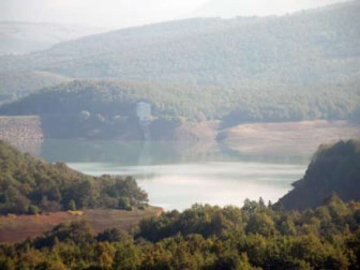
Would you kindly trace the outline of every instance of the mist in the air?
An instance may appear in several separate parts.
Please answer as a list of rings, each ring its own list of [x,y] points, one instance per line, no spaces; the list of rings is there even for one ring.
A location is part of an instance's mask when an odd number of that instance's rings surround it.
[[[195,17],[205,17],[214,16],[223,17],[246,16],[255,16],[278,15],[338,2],[342,2],[345,0],[273,0],[269,1],[261,0],[244,1],[232,0],[131,0],[105,0],[101,1],[95,0],[2,0],[0,3],[0,21],[10,21],[60,23],[105,27],[110,29],[130,27],[166,21]]]

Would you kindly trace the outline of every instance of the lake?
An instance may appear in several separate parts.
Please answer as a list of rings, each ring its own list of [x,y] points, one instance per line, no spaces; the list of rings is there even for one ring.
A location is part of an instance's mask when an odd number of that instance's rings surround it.
[[[115,175],[131,175],[135,176],[139,185],[149,194],[150,204],[162,207],[167,210],[177,209],[182,210],[190,207],[195,203],[217,205],[221,206],[230,205],[242,206],[245,199],[257,200],[261,197],[266,201],[275,202],[292,188],[291,183],[301,178],[304,174],[311,157],[312,153],[292,153],[279,151],[270,155],[266,153],[247,154],[232,150],[221,144],[161,142],[130,142],[108,141],[62,140],[44,140],[38,151],[39,156],[50,162],[62,161],[67,163],[70,167],[87,174],[96,175],[108,174]]]

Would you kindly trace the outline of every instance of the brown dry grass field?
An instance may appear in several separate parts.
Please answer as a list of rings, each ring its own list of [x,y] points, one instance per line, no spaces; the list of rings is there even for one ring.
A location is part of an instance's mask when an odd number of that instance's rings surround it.
[[[109,228],[117,227],[125,230],[129,230],[138,224],[141,219],[151,216],[159,215],[164,211],[160,208],[154,207],[150,207],[145,210],[140,210],[126,211],[110,209],[90,209],[84,210],[82,215],[66,212],[57,212],[40,215],[30,215],[8,216],[0,216],[0,243],[3,242],[13,243],[22,241],[29,237],[35,237],[43,233],[52,229],[56,225],[61,223],[84,219],[88,221],[97,233]]]
[[[266,153],[271,154],[280,152],[285,153],[297,152],[306,154],[310,152],[315,152],[320,144],[329,143],[333,143],[339,140],[346,140],[354,138],[360,138],[360,126],[346,121],[302,121],[304,122],[270,123],[244,124],[230,128],[224,131],[222,135],[224,143],[230,148],[237,151],[248,154]]]

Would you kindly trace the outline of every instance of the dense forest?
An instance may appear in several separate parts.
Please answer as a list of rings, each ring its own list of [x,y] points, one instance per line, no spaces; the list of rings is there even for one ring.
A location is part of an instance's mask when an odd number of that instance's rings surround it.
[[[241,17],[232,19],[202,18],[170,22],[109,32],[59,44],[47,50],[21,56],[0,56],[0,91],[6,100],[12,97],[21,97],[38,89],[64,83],[41,91],[0,108],[0,115],[41,115],[45,136],[50,137],[115,138],[127,131],[135,139],[141,139],[139,128],[136,124],[135,105],[139,100],[151,103],[155,122],[153,128],[166,133],[185,121],[198,122],[209,120],[221,121],[220,128],[225,128],[239,124],[253,122],[280,122],[322,119],[329,120],[358,120],[359,89],[360,51],[359,21],[360,1],[351,1],[333,6],[277,17]]]
[[[196,205],[181,213],[174,211],[163,214],[159,217],[149,218],[142,221],[138,229],[129,234],[114,228],[95,235],[87,222],[78,222],[58,225],[51,231],[39,237],[17,244],[0,244],[0,268],[5,270],[20,269],[217,269],[237,269],[241,270],[250,269],[328,269],[359,269],[360,261],[360,204],[353,202],[346,204],[337,197],[333,197],[327,199],[324,205],[316,209],[299,212],[285,212],[278,206],[266,206],[262,200],[258,202],[246,201],[241,209],[229,206],[224,208]]]
[[[71,77],[86,78],[110,78],[134,81],[177,83],[193,85],[222,86],[259,88],[266,87],[275,88],[283,86],[305,86],[318,83],[328,82],[336,84],[340,81],[355,78],[359,75],[360,35],[358,30],[360,26],[359,16],[360,4],[358,0],[332,6],[278,17],[241,17],[232,19],[202,18],[177,21],[115,31],[83,38],[73,41],[58,44],[48,50],[23,56],[5,56],[0,58],[0,71],[29,70],[48,71]]]
[[[304,209],[321,205],[323,199],[335,193],[344,201],[348,201],[353,200],[360,201],[359,185],[360,181],[360,140],[352,140],[344,142],[342,140],[334,145],[324,145],[319,148],[307,170],[304,178],[294,183],[295,188],[279,201],[288,209]]]
[[[41,212],[65,210],[73,210],[85,208],[109,208],[130,210],[134,207],[145,207],[148,199],[146,193],[138,187],[136,181],[131,177],[124,178],[107,176],[95,177],[85,175],[72,170],[62,163],[51,164],[20,152],[6,143],[0,141],[0,166],[1,170],[0,179],[0,214],[35,214]]]
[[[256,122],[282,122],[321,119],[332,120],[351,119],[356,107],[360,102],[360,94],[358,90],[358,80],[348,84],[334,86],[325,84],[304,89],[272,89],[264,90],[245,88],[229,88],[139,83],[134,83],[109,80],[78,80],[64,84],[38,92],[12,103],[6,104],[0,108],[0,115],[38,115],[42,117],[43,129],[47,137],[69,137],[106,138],[119,136],[126,130],[138,130],[136,118],[136,102],[145,101],[151,104],[153,116],[158,129],[165,133],[167,127],[173,128],[183,120],[199,122],[209,120],[219,120],[223,128],[243,123]]]

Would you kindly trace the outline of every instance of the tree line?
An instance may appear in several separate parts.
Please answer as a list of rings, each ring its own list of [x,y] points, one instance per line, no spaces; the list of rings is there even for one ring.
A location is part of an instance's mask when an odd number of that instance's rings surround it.
[[[4,142],[0,142],[0,166],[1,170],[0,179],[0,214],[35,214],[43,212],[66,210],[74,210],[86,208],[109,208],[130,210],[134,207],[138,207],[142,208],[147,205],[148,197],[146,192],[139,188],[134,178],[130,177],[113,177],[108,175],[104,175],[100,177],[94,177],[82,174],[69,168],[63,163],[50,164],[42,160],[37,159],[28,154],[21,153],[11,146]]]
[[[112,138],[127,132],[139,133],[136,115],[136,104],[140,101],[145,101],[151,104],[153,119],[159,121],[159,125],[165,128],[177,126],[181,121],[188,121],[199,122],[209,120],[221,121],[221,129],[243,123],[270,122],[282,122],[323,119],[328,120],[347,120],[355,117],[357,107],[360,101],[360,94],[358,90],[359,81],[354,81],[341,85],[328,84],[311,86],[303,89],[293,88],[266,88],[262,89],[240,88],[229,88],[143,83],[124,82],[111,80],[77,80],[72,82],[41,91],[9,104],[5,104],[0,107],[0,115],[40,115],[44,132],[49,137],[58,137]]]
[[[246,200],[242,209],[230,206],[223,208],[206,205],[195,205],[181,213],[174,211],[165,213],[158,217],[154,217],[143,220],[137,229],[129,233],[115,228],[106,230],[98,234],[94,234],[90,226],[85,221],[80,221],[58,225],[51,231],[34,239],[29,239],[19,244],[0,244],[0,269],[12,269],[223,269],[332,269],[359,269],[360,261],[360,203],[354,202],[344,203],[335,195],[326,200],[321,207],[300,212],[298,211],[287,212],[279,205],[266,205],[260,198],[259,202]]]

